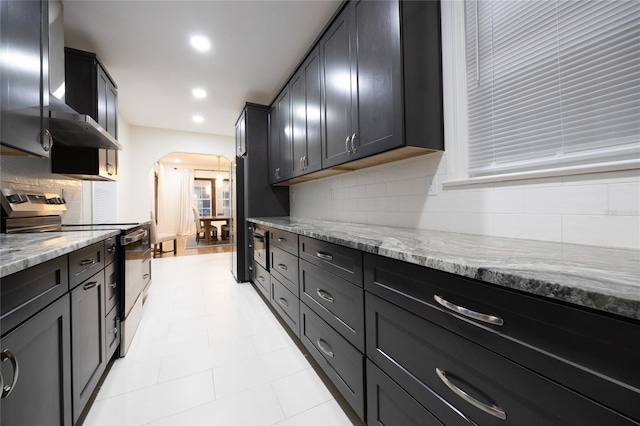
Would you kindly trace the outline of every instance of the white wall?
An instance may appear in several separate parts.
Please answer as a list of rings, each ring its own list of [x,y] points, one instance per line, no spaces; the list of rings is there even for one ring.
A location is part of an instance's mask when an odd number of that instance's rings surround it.
[[[447,155],[438,153],[296,185],[290,187],[291,216],[309,218],[432,230],[626,248],[640,249],[640,170],[633,170],[525,180],[442,189],[442,182],[447,181]],[[428,193],[432,182],[435,182],[435,192]]]
[[[233,136],[226,136],[202,134],[136,126],[130,124],[126,151],[121,152],[126,158],[126,165],[123,169],[126,176],[119,180],[119,204],[123,206],[119,212],[119,220],[129,222],[148,221],[153,189],[150,179],[150,173],[154,165],[159,159],[172,152],[179,152],[218,155],[231,159],[235,154],[235,141]]]

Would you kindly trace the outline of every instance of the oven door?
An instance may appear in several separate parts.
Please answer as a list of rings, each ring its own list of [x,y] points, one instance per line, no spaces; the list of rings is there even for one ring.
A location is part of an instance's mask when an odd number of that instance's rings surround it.
[[[268,259],[269,258],[268,253],[267,245],[268,241],[268,231],[263,230],[256,228],[253,235],[253,246],[254,260],[266,270],[269,270]]]

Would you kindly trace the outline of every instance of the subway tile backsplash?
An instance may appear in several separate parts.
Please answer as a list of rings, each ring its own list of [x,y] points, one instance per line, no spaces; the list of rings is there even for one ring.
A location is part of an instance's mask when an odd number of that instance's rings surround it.
[[[56,193],[64,197],[66,201],[67,212],[62,217],[62,224],[76,224],[83,223],[83,204],[82,181],[80,180],[50,173],[49,159],[33,157],[9,156],[2,155],[0,159],[0,184],[2,188],[9,188],[30,191],[28,190]]]
[[[636,170],[543,178],[451,188],[443,188],[441,183],[446,181],[446,156],[437,153],[290,186],[291,216],[296,217],[465,233],[625,248],[640,249],[640,171]]]

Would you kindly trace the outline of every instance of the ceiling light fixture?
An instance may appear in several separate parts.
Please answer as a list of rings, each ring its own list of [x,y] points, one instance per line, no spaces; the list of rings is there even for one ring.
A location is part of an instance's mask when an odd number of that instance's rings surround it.
[[[200,35],[196,35],[191,37],[190,40],[191,45],[197,50],[201,52],[205,52],[209,50],[210,48],[210,44],[209,40],[205,37]]]
[[[193,121],[197,123],[203,123],[205,118],[199,115],[194,115],[192,118]]]
[[[204,89],[200,88],[196,88],[192,90],[192,94],[194,98],[200,99],[205,98],[207,95],[206,91]]]

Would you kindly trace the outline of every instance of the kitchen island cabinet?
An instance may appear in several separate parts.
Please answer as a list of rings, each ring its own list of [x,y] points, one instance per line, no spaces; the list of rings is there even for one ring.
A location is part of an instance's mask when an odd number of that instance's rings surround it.
[[[572,424],[599,425],[603,424],[640,425],[640,377],[635,364],[640,357],[640,282],[636,279],[640,253],[635,251],[397,228],[290,218],[249,218],[251,222],[279,231],[299,234],[301,340],[341,393],[368,424],[401,424],[419,419],[418,424],[494,424],[541,425]],[[348,308],[337,309],[336,297],[350,303],[358,300],[358,284],[365,299]],[[336,346],[343,354],[356,351],[345,360],[336,360]],[[362,354],[363,367],[353,365],[357,352]],[[358,323],[357,304],[364,308],[364,318]],[[364,369],[364,377],[357,379],[351,374]],[[361,257],[345,256],[342,251],[359,253]],[[324,272],[315,267],[322,260]]]

